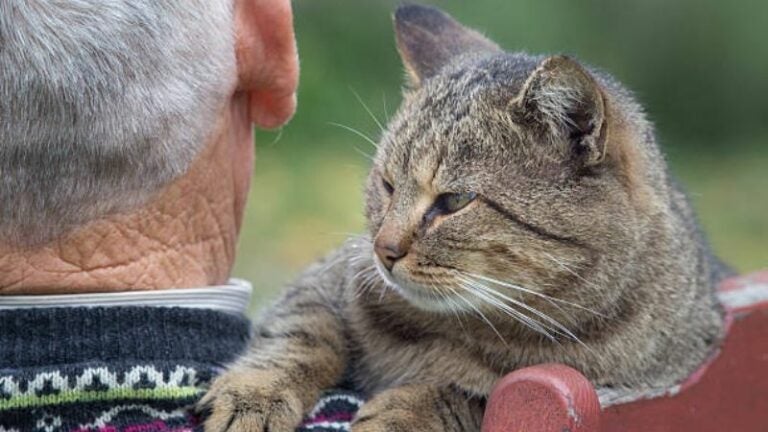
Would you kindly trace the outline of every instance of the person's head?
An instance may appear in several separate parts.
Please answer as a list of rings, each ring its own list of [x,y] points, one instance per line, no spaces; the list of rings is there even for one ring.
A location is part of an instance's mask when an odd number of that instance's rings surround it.
[[[180,2],[145,0],[97,0],[37,1],[7,0],[0,3],[0,225],[0,266],[4,257],[64,248],[104,234],[92,234],[116,225],[139,230],[155,230],[178,240],[178,223],[194,232],[186,242],[222,240],[229,265],[250,179],[252,159],[251,122],[270,128],[283,124],[293,114],[298,70],[289,0],[191,0]],[[201,215],[217,203],[223,208]],[[207,278],[221,279],[226,270]]]

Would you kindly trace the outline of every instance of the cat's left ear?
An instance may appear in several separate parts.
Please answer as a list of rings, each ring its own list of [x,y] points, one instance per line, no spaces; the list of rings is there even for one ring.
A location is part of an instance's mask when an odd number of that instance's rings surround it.
[[[606,141],[607,135],[605,99],[599,85],[588,71],[576,61],[566,56],[555,56],[544,59],[528,78],[519,94],[512,102],[513,112],[528,123],[533,123],[544,129],[546,133],[562,143],[563,139],[571,144],[569,150],[585,166],[595,165],[603,161],[606,156]]]
[[[462,25],[442,10],[432,7],[417,5],[407,5],[398,7],[394,15],[394,23],[396,35],[397,47],[408,74],[409,80],[414,87],[418,87],[424,80],[438,73],[440,69],[458,56],[469,53],[500,52],[500,48],[494,43],[475,31]]]

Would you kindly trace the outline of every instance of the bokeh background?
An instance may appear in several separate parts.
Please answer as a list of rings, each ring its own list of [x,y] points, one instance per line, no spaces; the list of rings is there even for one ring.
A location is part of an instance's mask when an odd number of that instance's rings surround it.
[[[764,0],[644,0],[640,1],[586,0],[457,0],[432,2],[465,23],[482,31],[508,50],[570,54],[610,72],[633,90],[656,124],[663,148],[674,172],[687,187],[716,251],[741,272],[768,267],[768,2]],[[292,122],[278,132],[257,132],[257,164],[235,274],[255,283],[255,308],[274,295],[301,268],[365,227],[362,215],[362,184],[370,162],[361,153],[373,153],[373,148],[366,140],[335,123],[377,139],[380,131],[364,105],[383,123],[399,105],[403,72],[395,47],[390,15],[399,2],[380,0],[295,0],[294,5],[296,31],[301,62],[301,79],[298,110]]]

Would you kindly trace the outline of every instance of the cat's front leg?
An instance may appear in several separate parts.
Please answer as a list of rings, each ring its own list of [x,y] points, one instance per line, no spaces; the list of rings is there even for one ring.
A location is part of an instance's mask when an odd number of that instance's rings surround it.
[[[352,425],[351,432],[471,432],[480,431],[481,422],[485,403],[482,399],[469,396],[464,392],[453,386],[442,387],[425,385],[408,385],[387,390],[376,395],[362,407]]]
[[[338,309],[328,302],[328,293],[320,286],[297,286],[287,293],[270,314],[266,316],[256,328],[254,341],[248,352],[229,370],[217,378],[198,406],[205,416],[205,432],[288,432],[294,430],[300,423],[303,417],[314,404],[322,390],[336,384],[342,375],[346,361],[346,342]]]

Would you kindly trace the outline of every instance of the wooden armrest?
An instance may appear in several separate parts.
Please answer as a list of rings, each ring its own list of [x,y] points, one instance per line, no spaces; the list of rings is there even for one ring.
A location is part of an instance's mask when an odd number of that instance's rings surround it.
[[[591,384],[581,373],[567,366],[559,364],[544,364],[518,370],[507,375],[497,384],[489,399],[484,418],[482,432],[547,432],[552,431],[593,432],[598,430],[600,407],[597,395]]]
[[[564,365],[552,364],[539,365],[515,371],[501,379],[489,397],[483,424],[483,432],[607,432],[726,431],[755,432],[768,430],[768,270],[727,280],[721,285],[719,294],[726,311],[726,336],[718,352],[681,384],[649,395],[640,395],[631,401],[606,407],[601,411],[596,391],[585,377],[575,370]]]

